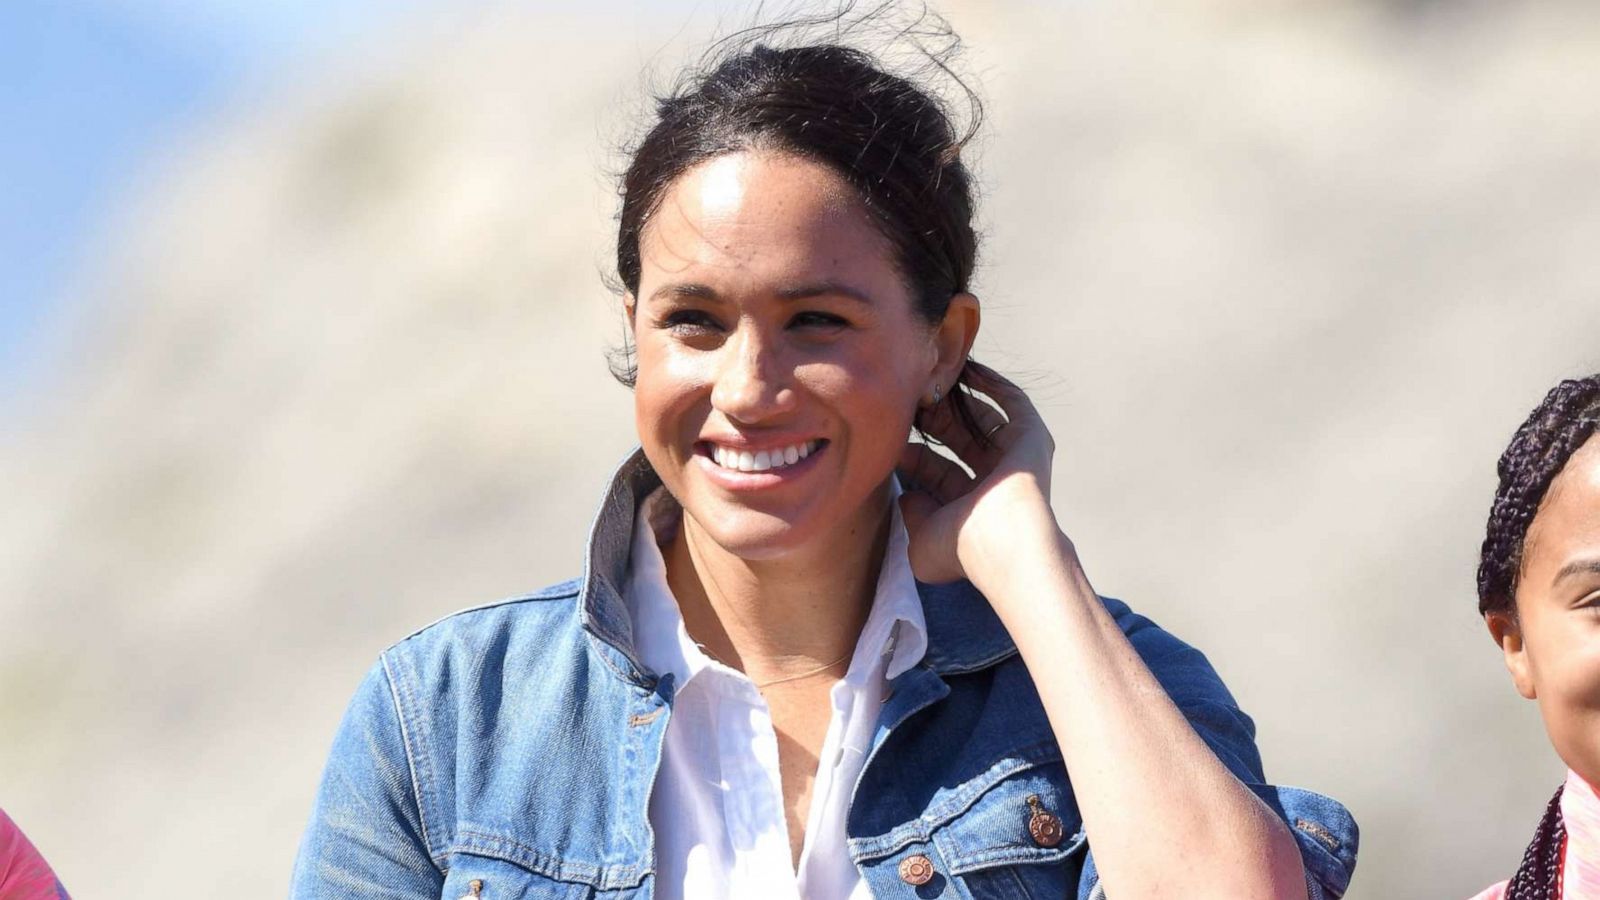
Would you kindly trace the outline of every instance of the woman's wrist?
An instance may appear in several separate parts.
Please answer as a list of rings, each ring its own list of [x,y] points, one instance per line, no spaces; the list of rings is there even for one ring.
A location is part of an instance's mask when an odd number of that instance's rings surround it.
[[[1069,537],[1062,531],[1046,498],[1037,492],[1018,491],[1019,495],[1013,502],[995,504],[985,525],[972,531],[971,537],[960,542],[958,553],[963,570],[969,581],[993,601],[1020,593],[1013,587],[1025,582],[1036,582],[1042,577],[1078,568],[1076,551]]]

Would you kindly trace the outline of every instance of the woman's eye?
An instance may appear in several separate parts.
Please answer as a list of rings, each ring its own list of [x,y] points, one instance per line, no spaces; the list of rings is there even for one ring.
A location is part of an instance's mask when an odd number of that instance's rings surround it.
[[[792,325],[803,327],[822,328],[837,328],[847,326],[848,322],[842,317],[824,312],[809,311],[797,314],[791,321]]]
[[[661,321],[662,327],[675,333],[686,335],[698,335],[710,333],[720,329],[719,325],[713,317],[701,310],[677,310],[666,315]]]

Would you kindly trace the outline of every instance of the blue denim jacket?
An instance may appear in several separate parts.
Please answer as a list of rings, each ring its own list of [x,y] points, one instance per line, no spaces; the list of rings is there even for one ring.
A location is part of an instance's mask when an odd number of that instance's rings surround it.
[[[639,452],[619,468],[591,531],[582,577],[530,595],[454,614],[387,649],[362,683],[339,729],[294,870],[294,898],[592,898],[648,900],[653,888],[653,835],[646,813],[675,689],[670,675],[659,677],[639,664],[623,595],[635,506],[660,482]],[[920,585],[930,642],[923,662],[894,679],[848,813],[849,852],[877,898],[1102,898],[1068,772],[1027,670],[986,599],[967,583]],[[1357,824],[1338,802],[1301,789],[1266,785],[1250,719],[1240,710],[1204,656],[1114,600],[1103,601],[1154,674],[1219,758],[1290,824],[1305,862],[1311,900],[1341,897],[1356,863]],[[1043,847],[1029,836],[1030,799],[1061,818],[1067,838]],[[932,861],[933,878],[918,887],[902,881],[898,865],[913,854]]]

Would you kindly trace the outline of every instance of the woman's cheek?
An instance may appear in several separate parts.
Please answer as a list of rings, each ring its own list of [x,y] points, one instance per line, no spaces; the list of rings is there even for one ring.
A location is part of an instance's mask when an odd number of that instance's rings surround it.
[[[1562,630],[1559,641],[1547,642],[1539,655],[1536,678],[1540,704],[1552,738],[1564,759],[1600,753],[1600,649],[1584,628]]]
[[[918,392],[892,364],[895,360],[875,357],[804,364],[795,368],[797,379],[806,385],[806,389],[815,396],[832,398],[851,405],[894,411],[897,415],[905,413],[902,408],[914,408]]]
[[[1600,635],[1593,634],[1594,627],[1586,622],[1585,632],[1572,650],[1566,679],[1570,686],[1570,701],[1581,706],[1594,715],[1600,715]]]
[[[806,363],[795,367],[795,378],[811,396],[822,398],[848,398],[858,389],[858,382],[848,367],[830,363]]]
[[[655,410],[665,412],[695,403],[710,387],[713,367],[710,354],[688,352],[681,349],[653,347],[647,350],[642,346],[639,351],[636,390],[643,402]]]

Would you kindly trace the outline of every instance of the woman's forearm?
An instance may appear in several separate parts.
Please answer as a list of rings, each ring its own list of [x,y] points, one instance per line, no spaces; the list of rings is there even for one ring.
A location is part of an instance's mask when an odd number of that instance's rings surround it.
[[[1066,762],[1106,893],[1115,898],[1306,898],[1302,860],[1288,827],[1226,768],[1186,720],[1093,591],[1068,540],[1045,505],[1029,511],[1008,530],[1014,539],[1003,549],[1004,563],[967,565],[967,570],[1003,620],[1032,676]]]

